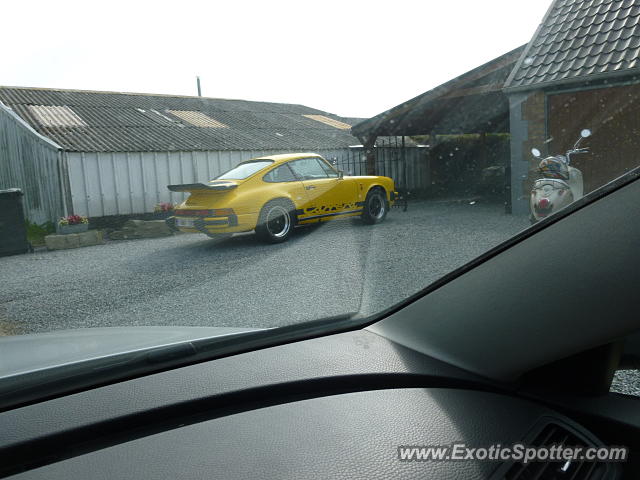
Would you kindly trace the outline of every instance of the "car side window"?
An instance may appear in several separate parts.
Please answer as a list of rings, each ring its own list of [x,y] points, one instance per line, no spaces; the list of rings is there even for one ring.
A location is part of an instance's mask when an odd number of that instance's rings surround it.
[[[335,178],[338,177],[338,172],[329,165],[326,161],[322,159],[318,159],[319,162],[321,166],[327,175],[327,176],[331,178]]]
[[[266,182],[275,183],[296,181],[298,180],[287,163],[272,170],[266,174],[262,179]]]
[[[290,162],[290,165],[294,173],[303,180],[310,180],[323,178],[327,178],[328,176],[317,158],[306,158]]]

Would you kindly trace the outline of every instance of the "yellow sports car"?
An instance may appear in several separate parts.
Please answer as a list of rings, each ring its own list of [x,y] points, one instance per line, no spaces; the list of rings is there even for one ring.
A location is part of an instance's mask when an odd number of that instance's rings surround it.
[[[360,216],[365,223],[374,224],[384,220],[397,195],[392,178],[380,176],[344,176],[317,153],[294,153],[256,158],[244,162],[207,183],[168,185],[169,190],[176,192],[189,192],[189,197],[175,211],[175,215],[166,220],[170,228],[185,232],[201,232],[213,237],[223,234],[256,230],[258,237],[272,244],[288,240],[294,226],[345,217]]]

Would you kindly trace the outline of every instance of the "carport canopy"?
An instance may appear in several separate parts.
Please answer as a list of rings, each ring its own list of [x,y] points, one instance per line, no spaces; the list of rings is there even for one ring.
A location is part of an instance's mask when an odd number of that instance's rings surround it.
[[[371,145],[377,136],[404,136],[434,134],[491,133],[509,133],[509,106],[508,99],[502,90],[505,81],[524,50],[524,45],[418,96],[352,127],[352,134],[360,139],[364,145]]]

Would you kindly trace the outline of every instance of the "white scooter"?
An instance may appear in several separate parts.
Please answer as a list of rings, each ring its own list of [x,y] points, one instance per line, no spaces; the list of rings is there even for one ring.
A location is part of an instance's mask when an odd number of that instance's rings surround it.
[[[531,223],[535,223],[577,200],[583,196],[583,180],[581,171],[569,165],[572,154],[588,153],[588,148],[578,148],[581,141],[591,135],[589,128],[581,131],[580,137],[571,150],[567,151],[565,155],[550,156],[543,159],[539,150],[535,148],[530,149],[535,158],[540,160],[538,171],[544,176],[536,181],[533,186],[530,199]]]

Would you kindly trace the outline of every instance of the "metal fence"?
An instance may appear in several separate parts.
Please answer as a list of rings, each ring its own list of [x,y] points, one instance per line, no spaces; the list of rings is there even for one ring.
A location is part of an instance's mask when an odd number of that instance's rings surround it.
[[[0,103],[0,189],[19,188],[24,192],[23,204],[25,211],[25,216],[30,222],[38,224],[56,220],[66,214],[65,201],[65,177],[60,147],[50,140],[38,134],[9,108]]]
[[[430,182],[430,172],[428,166],[428,159],[425,148],[417,147],[397,147],[393,145],[376,146],[374,150],[375,158],[375,174],[389,177],[393,179],[397,189],[408,191],[426,190]],[[333,159],[335,166],[349,175],[367,175],[367,166],[366,155],[363,148],[350,148],[341,158]]]

